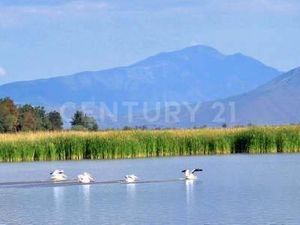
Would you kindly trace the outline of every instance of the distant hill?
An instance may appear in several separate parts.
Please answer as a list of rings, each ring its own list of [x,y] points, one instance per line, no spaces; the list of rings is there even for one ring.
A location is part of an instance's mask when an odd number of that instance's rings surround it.
[[[11,83],[0,86],[0,97],[8,96],[14,99],[18,103],[28,103],[54,107],[58,107],[67,102],[71,102],[78,104],[85,102],[104,102],[109,105],[115,102],[120,103],[127,101],[147,102],[152,103],[156,102],[173,101],[201,102],[226,97],[243,93],[255,88],[269,81],[281,73],[275,69],[270,67],[250,57],[241,54],[225,55],[212,48],[204,46],[194,46],[177,51],[164,53],[153,56],[142,61],[126,67],[120,67],[106,70],[91,72],[83,72],[72,75],[39,80],[16,82]]]
[[[234,97],[223,101],[225,105],[229,102],[235,102],[236,108],[236,120],[233,124],[245,124],[249,123],[258,124],[277,124],[300,123],[300,67],[281,75],[273,80],[255,90],[243,95]]]
[[[300,123],[300,67],[281,75],[269,82],[245,94],[239,95],[221,100],[219,100],[203,103],[200,107],[196,114],[194,122],[191,122],[190,116],[191,114],[183,107],[178,117],[180,121],[167,123],[165,121],[164,113],[161,113],[160,120],[153,123],[148,123],[138,115],[135,121],[137,125],[145,124],[146,125],[156,127],[160,126],[167,127],[190,127],[207,125],[212,126],[219,126],[225,123],[232,126],[237,125],[245,125],[249,124],[260,125],[275,125],[295,123]],[[195,107],[195,105],[191,105],[191,107]]]

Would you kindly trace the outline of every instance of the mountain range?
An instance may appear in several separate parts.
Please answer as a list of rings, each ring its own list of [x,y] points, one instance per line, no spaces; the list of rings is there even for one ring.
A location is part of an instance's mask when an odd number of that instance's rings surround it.
[[[225,110],[222,116],[224,120],[227,124],[234,125],[259,124],[260,125],[275,125],[295,123],[300,123],[300,67],[299,67],[281,75],[269,82],[245,94],[232,97],[223,100],[217,101],[219,105],[223,105]],[[213,121],[212,115],[216,115],[216,111],[212,109],[216,102],[210,102],[203,105],[203,106],[196,116],[196,121],[200,124],[214,125],[210,121]],[[234,104],[234,115],[232,115],[230,105]],[[182,122],[186,119],[182,118]]]
[[[193,115],[186,106],[179,107],[180,111],[176,114],[177,120],[166,121],[166,111],[172,115],[172,109],[174,115],[174,108],[169,110],[165,109],[161,111],[157,121],[149,123],[144,117],[143,115],[138,115],[135,119],[132,125],[137,126],[144,125],[154,127],[199,127],[207,125],[208,126],[220,126],[224,124],[231,126],[254,124],[252,125],[278,125],[296,123],[300,123],[300,67],[299,67],[281,75],[251,91],[244,94],[203,103],[198,105],[192,104],[188,107],[196,110]],[[153,112],[147,113],[153,117],[157,112]],[[126,117],[124,121],[126,124]]]
[[[78,104],[85,102],[104,102],[109,105],[115,102],[120,103],[128,101],[145,102],[152,103],[170,101],[201,102],[208,101],[220,98],[224,98],[249,91],[269,81],[281,73],[281,72],[262,63],[250,57],[239,54],[226,55],[210,47],[204,46],[193,46],[178,51],[161,53],[126,67],[121,67],[105,70],[90,72],[83,72],[72,75],[29,81],[14,82],[0,86],[0,97],[9,96],[19,104],[30,103],[36,105],[50,106],[58,107],[67,102],[71,102]]]
[[[205,125],[212,126],[219,126],[225,123],[230,126],[252,124],[284,124],[300,122],[300,67],[284,73],[265,65],[257,60],[239,53],[230,55],[223,54],[215,49],[205,46],[193,46],[178,51],[161,53],[129,66],[91,72],[84,72],[71,75],[31,81],[14,82],[0,86],[0,98],[7,96],[13,98],[16,102],[21,104],[28,103],[45,106],[58,107],[69,101],[79,105],[85,102],[92,102],[96,103],[103,102],[108,105],[133,101],[140,103],[147,102],[153,106],[157,103],[175,102],[180,106],[180,110],[175,113],[178,120],[166,121],[167,107],[161,109],[159,118],[155,121],[145,120],[141,113],[142,105],[137,106],[131,123],[126,122],[126,115],[116,122],[102,121],[104,127],[121,127],[126,125],[137,126],[145,125],[151,127],[197,127]],[[192,118],[189,109],[198,109]],[[149,115],[155,115],[154,111],[149,109]]]

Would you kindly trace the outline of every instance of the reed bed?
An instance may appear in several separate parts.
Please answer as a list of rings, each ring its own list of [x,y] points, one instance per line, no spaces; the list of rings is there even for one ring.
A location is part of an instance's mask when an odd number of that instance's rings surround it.
[[[57,160],[107,159],[121,159],[151,157],[222,154],[247,153],[251,154],[266,153],[281,153],[300,152],[300,126],[279,126],[277,127],[258,127],[215,129],[167,130],[154,131],[154,130],[109,131],[89,132],[44,132],[32,133],[0,134],[0,162],[6,162],[36,161]]]

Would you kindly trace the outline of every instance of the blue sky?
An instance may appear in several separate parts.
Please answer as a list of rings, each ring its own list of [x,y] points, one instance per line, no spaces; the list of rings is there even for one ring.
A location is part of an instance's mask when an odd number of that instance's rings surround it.
[[[256,58],[269,65],[282,70],[288,70],[300,65],[300,0],[159,0],[106,0],[0,0],[0,84],[20,80],[24,80],[71,74],[77,72],[88,70],[96,70],[129,64],[162,51],[170,51],[197,44],[209,45],[227,54],[239,52]]]

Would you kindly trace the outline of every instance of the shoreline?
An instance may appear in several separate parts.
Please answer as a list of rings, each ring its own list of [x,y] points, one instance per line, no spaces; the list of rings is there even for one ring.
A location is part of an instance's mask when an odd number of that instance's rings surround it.
[[[290,155],[299,155],[300,151],[298,152],[294,152],[274,153],[242,153],[222,154],[213,154],[207,155],[209,154],[203,155],[184,155],[164,156],[160,156],[133,158],[127,158],[107,159],[94,159],[66,160],[43,160],[37,161],[39,160],[33,161],[10,161],[12,162],[6,161],[0,161],[0,165],[9,164],[14,164],[29,163],[27,164],[34,163],[58,163],[63,162],[67,163],[78,162],[78,163],[83,162],[95,162],[99,161],[100,162],[119,161],[132,160],[158,160],[169,159],[199,157],[220,157],[241,156],[246,156],[244,157],[251,156],[255,157],[266,156],[276,156],[281,155],[285,156]]]

